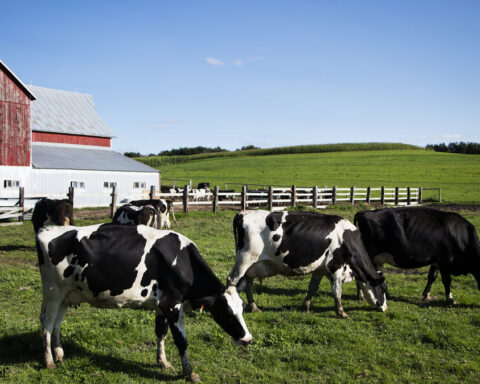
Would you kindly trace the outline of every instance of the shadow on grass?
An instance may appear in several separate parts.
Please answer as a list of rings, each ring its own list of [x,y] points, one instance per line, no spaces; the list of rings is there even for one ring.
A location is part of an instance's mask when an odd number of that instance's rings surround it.
[[[303,293],[306,294],[307,291],[305,289],[293,288],[283,288],[266,286],[266,285],[255,284],[254,289],[254,293],[260,294],[283,295],[295,295]]]
[[[431,299],[432,300],[423,301],[422,298],[409,298],[398,296],[392,296],[388,301],[396,302],[400,302],[426,308],[431,307],[437,308],[442,307],[447,308],[449,307],[463,309],[479,309],[480,305],[474,304],[467,304],[457,303],[453,305],[447,303],[447,301],[442,297]]]
[[[91,364],[104,371],[129,373],[147,378],[168,381],[174,381],[183,377],[174,373],[163,372],[156,364],[146,364],[107,355],[90,351],[69,341],[65,341],[62,345],[66,354],[66,358],[80,356],[89,360]],[[11,364],[32,363],[37,368],[44,369],[41,335],[36,332],[30,332],[11,336],[7,336],[0,339],[0,361],[5,365]]]
[[[7,252],[18,251],[31,252],[35,252],[36,254],[36,248],[35,246],[15,245],[8,245],[6,246],[0,246],[0,252]]]

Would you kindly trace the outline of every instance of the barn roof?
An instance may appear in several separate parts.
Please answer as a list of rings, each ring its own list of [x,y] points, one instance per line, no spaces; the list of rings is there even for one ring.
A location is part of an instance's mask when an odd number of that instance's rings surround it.
[[[32,167],[38,169],[58,169],[81,170],[104,171],[137,172],[158,173],[159,171],[144,164],[123,155],[110,149],[94,149],[77,146],[64,146],[56,144],[32,143]]]
[[[22,82],[6,64],[1,60],[0,61],[0,69],[25,93],[30,100],[36,100],[36,97],[28,87]]]
[[[32,131],[47,132],[102,137],[106,137],[110,138],[114,137],[113,133],[109,126],[103,121],[96,111],[92,96],[88,94],[46,88],[35,86],[28,86],[35,93],[37,100],[31,103],[31,123]]]

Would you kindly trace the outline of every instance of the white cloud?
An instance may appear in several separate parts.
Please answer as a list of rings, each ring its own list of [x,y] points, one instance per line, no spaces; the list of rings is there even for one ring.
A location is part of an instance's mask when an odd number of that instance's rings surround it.
[[[224,62],[216,58],[210,57],[208,57],[205,59],[208,64],[215,66],[223,66],[224,64]]]
[[[239,67],[243,67],[245,65],[245,61],[242,59],[236,59],[238,60],[234,60],[233,64],[235,65],[233,66]]]

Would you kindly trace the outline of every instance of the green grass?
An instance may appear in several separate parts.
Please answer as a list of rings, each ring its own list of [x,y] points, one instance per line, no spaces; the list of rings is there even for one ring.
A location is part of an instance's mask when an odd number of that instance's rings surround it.
[[[186,316],[185,320],[189,342],[189,354],[196,373],[207,383],[403,383],[407,382],[476,383],[480,382],[480,294],[472,276],[453,277],[452,291],[459,305],[447,308],[443,303],[443,287],[439,279],[433,286],[432,294],[438,298],[427,306],[418,301],[426,281],[425,269],[413,274],[387,272],[386,276],[393,298],[386,313],[375,312],[365,303],[355,300],[355,283],[344,284],[343,305],[350,319],[336,319],[330,287],[326,279],[321,283],[319,295],[313,299],[311,313],[303,313],[300,308],[307,290],[309,277],[298,278],[274,277],[255,284],[254,296],[262,312],[243,316],[255,340],[246,348],[235,346],[208,314],[195,312]],[[62,330],[66,359],[54,372],[43,369],[39,317],[41,302],[41,287],[31,223],[27,222],[22,226],[0,227],[0,382],[11,383],[124,383],[185,382],[178,374],[181,369],[178,353],[169,335],[167,342],[167,355],[178,373],[163,372],[155,366],[154,317],[152,311],[127,309],[117,310],[96,309],[84,304],[68,310]],[[195,212],[188,214],[178,214],[179,226],[174,229],[191,238],[219,278],[224,281],[234,263],[234,245],[231,224],[234,212]],[[326,211],[352,218],[357,210],[347,205]],[[464,215],[480,229],[480,213],[465,210]],[[78,219],[79,226],[95,223]]]
[[[228,188],[240,189],[240,184],[261,185],[300,186],[307,187],[316,186],[363,187],[382,187],[407,187],[442,188],[442,202],[470,203],[480,201],[480,156],[442,153],[424,150],[384,150],[382,151],[363,151],[257,156],[250,156],[203,159],[188,163],[161,167],[163,179],[192,179],[194,184],[206,181],[223,188],[226,182]],[[165,180],[163,184],[172,185],[172,180]],[[427,191],[425,197],[431,196]]]

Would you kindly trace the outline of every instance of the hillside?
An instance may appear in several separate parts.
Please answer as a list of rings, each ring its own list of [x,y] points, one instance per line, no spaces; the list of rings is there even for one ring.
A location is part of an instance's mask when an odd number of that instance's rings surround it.
[[[346,187],[354,185],[358,187],[399,186],[418,186],[435,188],[442,187],[442,201],[447,202],[471,203],[480,202],[480,156],[472,155],[441,153],[419,149],[406,149],[404,150],[383,150],[311,153],[264,155],[250,155],[223,157],[200,158],[179,164],[164,165],[158,168],[162,171],[163,184],[171,185],[173,181],[168,179],[192,179],[194,185],[199,182],[207,181],[222,188],[226,182],[228,188],[239,189],[241,184],[260,185],[334,186]],[[175,184],[181,186],[186,182],[180,181]]]

